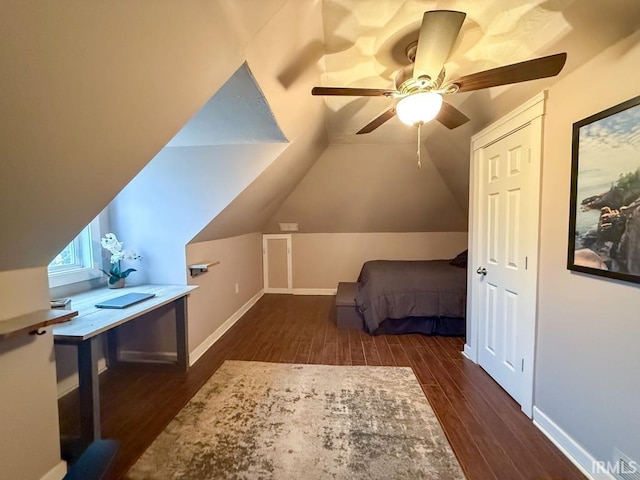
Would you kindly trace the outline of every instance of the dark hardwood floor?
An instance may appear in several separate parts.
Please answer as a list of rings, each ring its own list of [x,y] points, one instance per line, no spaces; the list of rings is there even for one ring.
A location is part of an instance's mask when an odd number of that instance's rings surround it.
[[[335,327],[334,297],[266,295],[185,373],[169,372],[161,366],[125,366],[108,370],[100,378],[103,437],[119,439],[122,443],[112,478],[122,478],[130,467],[168,423],[226,359],[345,365],[394,365],[412,367],[447,436],[469,480],[581,479],[585,478],[521,412],[519,407],[482,369],[460,355],[464,339],[415,335],[372,337],[362,332],[339,330]],[[61,433],[72,436],[77,429],[77,398],[73,392],[60,400]]]

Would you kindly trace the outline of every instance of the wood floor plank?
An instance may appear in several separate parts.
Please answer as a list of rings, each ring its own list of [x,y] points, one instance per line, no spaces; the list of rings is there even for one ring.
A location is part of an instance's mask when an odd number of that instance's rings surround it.
[[[372,336],[357,330],[340,330],[335,326],[334,297],[277,295],[266,295],[234,325],[185,373],[164,371],[162,367],[147,369],[129,365],[111,369],[100,375],[103,436],[121,440],[121,448],[116,460],[113,479],[120,479],[156,437],[225,360],[248,360],[349,365],[395,365],[412,367],[450,442],[469,480],[540,480],[544,479],[585,480],[583,476],[521,412],[518,405],[479,367],[460,355],[465,343],[461,338],[414,335],[390,336]],[[61,433],[70,435],[77,431],[77,394],[73,392],[59,400]]]
[[[410,365],[413,369],[421,384],[430,385],[437,385],[437,381],[429,366],[420,355],[415,346],[415,338],[409,335],[402,335],[400,338],[400,344],[406,355],[410,363]]]
[[[410,361],[401,345],[399,344],[390,344],[389,346],[397,366],[403,366],[410,367],[411,365]]]
[[[468,479],[469,480],[502,480],[497,477],[489,466],[480,450],[464,424],[457,414],[455,408],[438,385],[423,385],[423,389],[436,414],[451,445]]]
[[[339,365],[352,365],[350,344],[349,341],[349,334],[348,330],[340,330],[338,333],[338,341],[337,345],[338,349],[337,356],[337,360]]]
[[[364,352],[365,357],[366,365],[373,366],[381,366],[382,364],[378,351],[374,342],[372,341],[363,341],[362,345]]]
[[[338,365],[338,346],[337,342],[328,342],[324,344],[323,364],[328,365]]]
[[[356,330],[349,330],[349,334],[350,350],[352,365],[366,365],[366,361],[362,344],[360,332]]]
[[[395,359],[390,349],[385,337],[381,336],[374,336],[374,343],[376,346],[381,364],[387,366],[396,366]]]
[[[294,363],[308,364],[309,362],[311,352],[312,340],[302,339],[299,344]]]
[[[450,403],[456,406],[456,413],[465,425],[477,446],[483,453],[490,467],[499,478],[505,478],[527,480],[515,465],[525,463],[534,466],[528,473],[532,475],[539,475],[544,474],[544,470],[540,471],[537,467],[536,459],[520,445],[516,444],[517,439],[509,435],[508,429],[498,428],[501,423],[491,415],[490,406],[482,401],[478,402],[469,397],[469,389],[465,389],[464,394],[461,388],[441,362],[442,359],[434,357],[432,352],[425,347],[418,347],[417,350],[431,367],[438,380],[438,384]],[[448,363],[447,358],[443,363]]]
[[[292,336],[286,339],[287,344],[282,350],[280,355],[278,359],[273,361],[284,363],[295,363],[297,353],[301,340],[295,337],[296,336]]]

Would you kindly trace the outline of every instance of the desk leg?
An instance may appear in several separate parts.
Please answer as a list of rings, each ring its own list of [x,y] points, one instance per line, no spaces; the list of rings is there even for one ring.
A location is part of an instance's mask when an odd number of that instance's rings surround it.
[[[118,334],[116,328],[112,328],[106,332],[107,340],[107,367],[110,368],[115,367],[119,361],[118,356]]]
[[[187,371],[189,367],[188,348],[188,328],[186,296],[183,296],[175,301],[176,329],[176,340],[177,344],[176,348],[177,358],[177,364],[180,369],[184,371]]]
[[[83,450],[93,441],[100,438],[100,408],[98,362],[98,344],[99,336],[95,336],[78,344],[79,399],[80,419],[80,428],[81,434],[80,443]]]

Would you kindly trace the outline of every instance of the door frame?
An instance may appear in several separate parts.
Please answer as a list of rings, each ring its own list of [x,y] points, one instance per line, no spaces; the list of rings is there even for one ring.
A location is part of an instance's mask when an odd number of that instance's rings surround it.
[[[263,234],[262,245],[263,243],[263,287],[265,293],[290,294],[293,292],[292,281],[292,234]],[[268,239],[283,239],[287,241],[287,288],[268,288]]]
[[[547,92],[543,91],[513,111],[476,134],[471,139],[470,189],[469,252],[467,279],[468,290],[467,303],[467,330],[463,355],[478,364],[479,320],[480,299],[478,289],[478,277],[475,271],[480,255],[479,228],[481,224],[479,194],[479,178],[478,173],[481,150],[527,125],[531,125],[531,173],[528,179],[530,196],[528,200],[531,213],[530,224],[532,231],[536,233],[527,249],[528,271],[528,288],[534,289],[534,300],[531,306],[532,313],[524,327],[528,333],[522,346],[524,387],[524,392],[521,408],[524,413],[531,418],[533,411],[533,396],[537,319],[539,238],[540,234],[540,206],[541,174],[543,143],[543,121]]]

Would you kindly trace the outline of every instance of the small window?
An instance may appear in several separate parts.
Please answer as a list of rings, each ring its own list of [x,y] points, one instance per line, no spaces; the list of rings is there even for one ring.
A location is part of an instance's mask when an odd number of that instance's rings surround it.
[[[100,226],[99,217],[96,217],[86,228],[51,261],[48,267],[49,283],[50,288],[88,280],[99,277],[102,274],[97,269],[101,263],[100,252],[99,246],[100,238]]]

